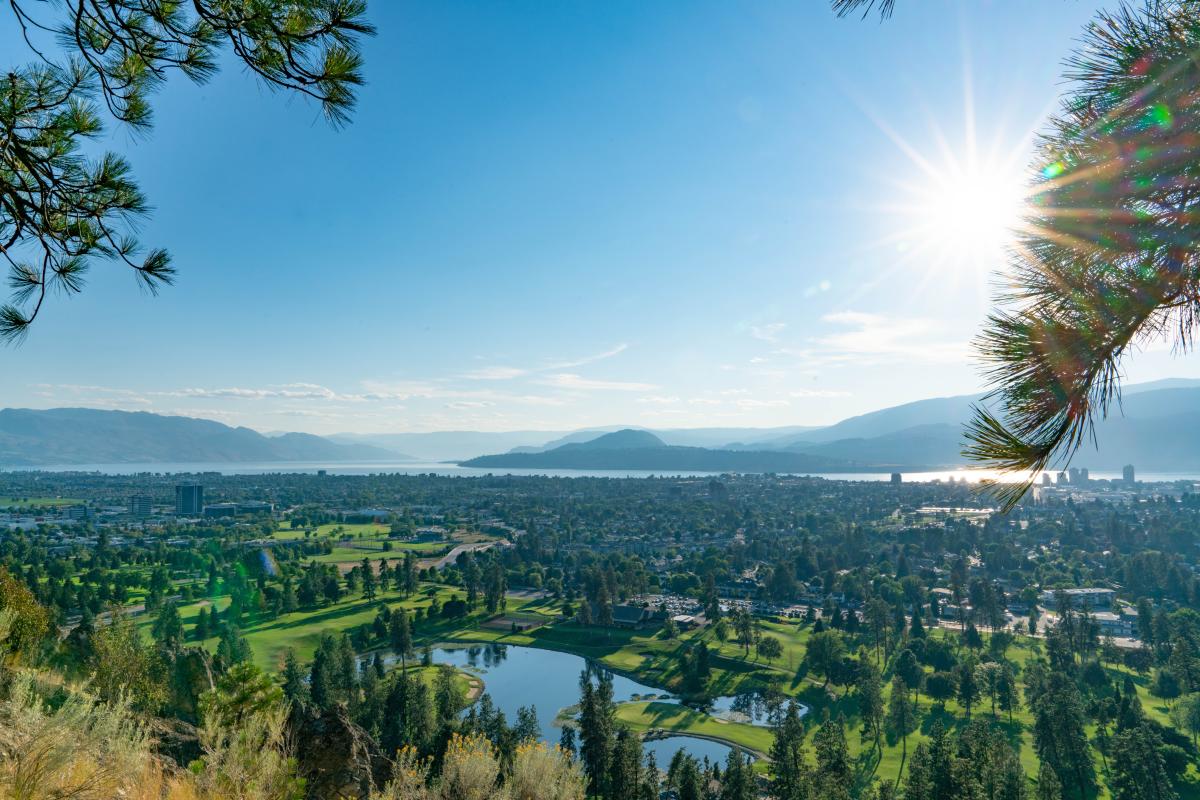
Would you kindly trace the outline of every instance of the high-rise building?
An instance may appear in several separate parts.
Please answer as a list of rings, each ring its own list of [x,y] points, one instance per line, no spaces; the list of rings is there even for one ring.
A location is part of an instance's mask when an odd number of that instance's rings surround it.
[[[129,498],[129,513],[134,516],[144,517],[152,515],[152,499],[144,495],[136,495]]]
[[[1122,476],[1123,474],[1123,482],[1129,485],[1135,484],[1135,468],[1133,464],[1123,466]]]
[[[1043,472],[1041,478],[1041,482],[1043,486],[1052,486],[1052,480],[1049,472]]]
[[[902,474],[897,472],[898,473],[891,473],[890,478],[890,482],[893,484],[898,484],[902,483]]]
[[[176,515],[197,515],[203,514],[203,486],[199,484],[182,484],[176,486]]]
[[[1087,485],[1090,483],[1090,479],[1089,472],[1088,468],[1084,467],[1079,469],[1079,476],[1081,485]]]

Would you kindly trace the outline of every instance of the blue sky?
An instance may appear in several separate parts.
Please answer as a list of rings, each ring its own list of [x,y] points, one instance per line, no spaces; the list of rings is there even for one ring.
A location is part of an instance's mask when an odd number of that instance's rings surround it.
[[[372,0],[370,14],[380,33],[365,45],[367,85],[351,127],[332,131],[310,103],[269,92],[234,65],[199,88],[178,77],[157,97],[155,130],[145,139],[113,126],[106,144],[126,152],[156,211],[141,236],[171,250],[181,274],[176,286],[150,299],[117,267],[98,266],[84,295],[50,304],[23,346],[0,351],[5,374],[0,406],[81,405],[190,414],[267,430],[350,431],[557,429],[620,423],[662,427],[815,424],[922,397],[975,391],[982,384],[967,347],[989,305],[991,252],[951,252],[956,235],[939,216],[974,141],[984,172],[1015,181],[1030,158],[1029,139],[1061,92],[1060,64],[1096,5],[1068,0],[905,1],[889,23],[834,18],[825,2],[467,2]],[[1200,374],[1198,362],[1151,351],[1129,365],[1132,380]],[[24,52],[7,13],[0,20],[0,52],[8,62]]]

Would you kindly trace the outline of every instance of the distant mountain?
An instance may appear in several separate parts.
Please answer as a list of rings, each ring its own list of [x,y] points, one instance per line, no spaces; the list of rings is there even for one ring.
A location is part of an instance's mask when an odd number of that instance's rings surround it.
[[[727,439],[720,449],[675,446],[671,431],[622,430],[615,433],[577,432],[544,446],[498,456],[484,456],[463,463],[471,466],[525,468],[632,469],[716,471],[807,471],[886,470],[913,471],[913,466],[956,467],[969,463],[962,457],[963,425],[969,420],[972,406],[982,401],[978,394],[915,401],[853,417],[827,427],[804,429],[690,429],[689,436],[701,436],[703,431],[754,433],[756,438]],[[1096,424],[1097,447],[1087,444],[1075,456],[1073,464],[1112,472],[1131,462],[1144,472],[1200,472],[1200,381],[1173,379],[1125,387],[1121,404],[1112,406],[1109,418]],[[738,453],[738,457],[718,458],[717,452]],[[611,447],[612,436],[626,444]],[[794,456],[790,461],[779,454]]]
[[[498,453],[511,452],[528,453],[543,452],[568,443],[587,441],[603,434],[635,426],[614,425],[591,427],[574,431],[562,430],[529,430],[498,432],[464,431],[443,431],[420,433],[363,434],[359,433],[338,433],[325,438],[341,443],[367,444],[411,454],[415,460],[429,462],[460,461],[482,453]],[[812,430],[811,426],[789,426],[774,428],[705,428],[655,429],[651,431],[669,445],[682,445],[704,447],[720,447],[731,441],[754,442]]]
[[[553,449],[566,444],[578,443],[591,441],[604,434],[604,430],[581,430],[559,437],[539,446],[520,446],[512,448],[509,452],[514,453],[538,453]]]
[[[623,429],[583,442],[566,444],[555,450],[566,450],[576,452],[582,451],[613,450],[659,449],[668,447],[664,441],[649,431],[634,429]]]
[[[980,397],[976,395],[960,396],[922,400],[891,407],[848,418],[831,426],[758,442],[757,447],[770,449],[787,448],[803,444],[827,443],[847,439],[865,439],[897,433],[904,430],[927,425],[952,424],[958,425],[969,418],[972,405],[979,402]]]
[[[291,433],[267,437],[245,427],[233,428],[214,421],[146,413],[74,408],[44,410],[0,409],[0,465],[19,466],[103,463],[329,461],[395,461],[403,458],[394,452],[371,446],[339,444],[311,434]]]
[[[1200,388],[1200,379],[1168,378],[1127,386],[1122,389],[1122,394],[1126,396],[1136,394],[1163,389]]]
[[[414,433],[363,434],[357,433],[342,433],[330,435],[327,439],[342,444],[363,444],[401,451],[411,455],[414,461],[429,462],[457,461],[482,452],[501,452],[520,447],[538,447],[550,440],[569,435],[569,431],[524,431],[491,432],[471,431],[441,431]]]
[[[959,465],[965,462],[961,455],[962,439],[961,424],[935,423],[916,426],[874,437],[841,439],[822,443],[799,443],[791,446],[788,450],[823,457],[884,466],[889,465],[922,464],[941,466]]]
[[[979,396],[964,395],[916,401],[860,415],[823,427],[649,429],[626,426],[601,426],[577,431],[443,432],[391,434],[342,434],[330,437],[274,432],[265,436],[246,428],[234,428],[212,421],[150,414],[86,409],[0,410],[0,466],[136,462],[365,461],[450,461],[489,468],[559,468],[675,471],[814,472],[880,470],[913,471],[913,466],[954,467],[967,463],[961,456],[962,428]],[[1120,404],[1112,407],[1109,419],[1096,423],[1097,448],[1088,443],[1074,458],[1074,464],[1108,472],[1131,462],[1143,472],[1200,472],[1200,380],[1170,379],[1124,387]]]
[[[910,463],[959,466],[969,463],[962,457],[963,425],[968,421],[972,404],[979,402],[978,396],[962,396],[919,401],[855,417],[820,430],[774,440],[759,445],[823,457],[882,465]],[[1200,470],[1200,382],[1176,379],[1132,386],[1123,390],[1121,403],[1110,408],[1109,418],[1096,422],[1096,445],[1088,441],[1073,458],[1073,464],[1111,472],[1131,462],[1144,471],[1187,472]]]
[[[626,429],[598,437],[588,442],[566,444],[541,453],[509,453],[479,457],[462,462],[463,466],[479,468],[523,469],[636,470],[663,472],[734,472],[751,473],[774,472],[831,472],[872,470],[874,465],[862,464],[805,453],[775,451],[727,450],[667,445],[650,432]]]

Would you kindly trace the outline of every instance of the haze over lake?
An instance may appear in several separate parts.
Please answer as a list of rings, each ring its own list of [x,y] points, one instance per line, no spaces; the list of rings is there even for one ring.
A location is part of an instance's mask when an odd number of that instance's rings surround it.
[[[14,471],[85,472],[116,475],[153,474],[191,474],[214,473],[226,475],[285,474],[315,474],[322,470],[331,475],[428,474],[444,476],[477,477],[492,475],[540,476],[569,478],[578,477],[635,478],[664,477],[711,477],[724,474],[717,472],[675,471],[475,468],[449,463],[429,462],[386,461],[357,463],[276,462],[264,463],[221,462],[201,463],[153,463],[145,462],[23,466],[2,468]],[[905,482],[947,481],[951,479],[973,483],[986,479],[1014,480],[1014,475],[1002,476],[991,471],[960,469],[901,473]],[[885,482],[892,478],[889,472],[845,473],[782,473],[837,480]],[[1138,480],[1147,483],[1183,481],[1200,481],[1200,472],[1149,472],[1138,475]],[[1091,480],[1119,480],[1122,476],[1118,471],[1092,471]],[[1052,480],[1058,471],[1049,471]]]

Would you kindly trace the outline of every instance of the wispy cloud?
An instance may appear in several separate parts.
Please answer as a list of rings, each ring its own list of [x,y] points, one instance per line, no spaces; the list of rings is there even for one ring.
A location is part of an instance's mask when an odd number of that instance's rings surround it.
[[[850,397],[851,393],[846,391],[832,390],[806,389],[791,391],[789,395],[794,398],[833,398]]]
[[[789,406],[790,404],[787,400],[779,398],[771,399],[747,398],[740,398],[735,401],[735,405],[739,408],[744,409],[777,408]]]
[[[780,335],[786,328],[788,324],[781,322],[775,322],[762,325],[751,325],[750,332],[753,337],[760,340],[774,343],[778,341]]]
[[[476,381],[494,381],[511,380],[541,373],[572,369],[611,358],[620,354],[628,349],[628,344],[622,343],[604,351],[578,358],[552,362],[530,367],[517,367],[505,365],[494,365],[467,371],[457,376],[462,379]]]
[[[556,373],[538,381],[542,385],[563,389],[576,390],[625,391],[653,391],[660,388],[654,384],[639,382],[589,379],[573,373]]]
[[[504,366],[490,366],[462,373],[461,377],[468,380],[490,381],[495,380],[509,380],[527,375],[530,371],[526,369]]]
[[[547,370],[555,370],[570,369],[608,359],[618,355],[626,351],[629,346],[627,343],[621,343],[610,349],[582,358],[571,361],[565,361],[552,364],[544,368]]]
[[[792,353],[819,361],[873,363],[883,358],[902,357],[928,363],[961,363],[970,355],[967,341],[945,338],[937,321],[926,318],[907,318],[851,311],[842,311],[825,315],[821,320],[842,329],[815,339],[813,349]]]
[[[162,392],[150,392],[154,395],[177,397],[260,399],[274,398],[311,400],[358,399],[358,396],[340,395],[327,387],[308,383],[293,383],[275,387],[261,388],[227,387],[223,388],[191,388]]]

